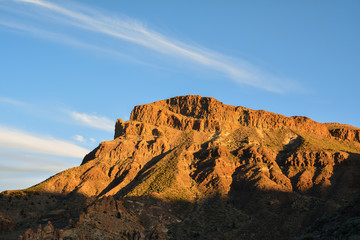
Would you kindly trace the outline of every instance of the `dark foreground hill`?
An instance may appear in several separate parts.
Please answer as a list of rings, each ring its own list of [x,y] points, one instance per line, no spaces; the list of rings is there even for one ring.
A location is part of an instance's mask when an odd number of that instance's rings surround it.
[[[360,235],[359,195],[360,179],[360,129],[347,125],[332,123],[322,124],[305,117],[289,117],[269,112],[226,105],[213,98],[197,96],[183,96],[134,107],[129,121],[116,120],[114,140],[102,143],[85,157],[80,166],[62,172],[31,188],[18,191],[5,191],[0,196],[0,239],[7,239],[39,239],[297,239],[357,239]]]

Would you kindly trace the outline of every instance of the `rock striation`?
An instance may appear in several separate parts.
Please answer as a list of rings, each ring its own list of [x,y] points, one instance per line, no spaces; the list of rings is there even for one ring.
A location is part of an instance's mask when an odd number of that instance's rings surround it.
[[[360,129],[349,125],[336,123],[326,123],[326,125],[328,128],[331,135],[339,139],[345,140],[348,141],[353,141],[360,142]]]
[[[278,128],[287,128],[295,130],[300,130],[318,134],[322,136],[329,136],[329,132],[326,126],[316,122],[306,117],[286,117],[282,115],[260,110],[253,110],[243,107],[237,107],[224,104],[214,98],[197,96],[185,96],[177,97],[149,104],[137,106],[133,109],[130,119],[132,121],[144,122],[159,126],[166,126],[182,130],[194,130],[202,132],[234,131],[240,126],[253,127],[265,129]],[[118,129],[115,129],[115,138],[121,135],[121,126],[117,124]]]
[[[172,98],[134,107],[129,121],[116,120],[114,140],[104,142],[84,157],[80,166],[62,172],[31,188],[19,191],[9,191],[2,194],[3,211],[21,226],[30,225],[31,229],[23,232],[22,239],[44,239],[40,235],[55,239],[206,239],[210,238],[229,239],[286,239],[297,236],[313,222],[309,219],[318,218],[338,210],[355,200],[359,193],[360,152],[359,129],[348,125],[330,123],[322,124],[305,117],[289,117],[261,110],[252,110],[244,107],[226,105],[213,98],[189,95]],[[38,203],[36,212],[22,204],[25,200],[33,204]],[[36,231],[36,224],[43,224]]]

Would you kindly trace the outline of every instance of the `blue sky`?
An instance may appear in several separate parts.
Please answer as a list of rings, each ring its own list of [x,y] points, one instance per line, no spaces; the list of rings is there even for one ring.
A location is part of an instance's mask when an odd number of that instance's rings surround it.
[[[26,188],[60,171],[80,164],[83,156],[101,142],[113,139],[114,124],[117,118],[128,119],[133,106],[181,95],[195,94],[214,97],[227,104],[243,106],[254,109],[262,109],[289,116],[298,115],[307,116],[319,122],[340,122],[360,127],[359,95],[360,83],[360,29],[360,2],[356,1],[215,1],[86,1],[0,0],[0,190]]]

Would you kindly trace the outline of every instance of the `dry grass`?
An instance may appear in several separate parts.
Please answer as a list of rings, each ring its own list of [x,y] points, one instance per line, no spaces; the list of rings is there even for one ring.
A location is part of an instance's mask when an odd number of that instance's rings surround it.
[[[332,138],[321,137],[313,134],[303,133],[305,132],[297,133],[302,136],[304,140],[304,141],[299,150],[314,151],[322,151],[327,150],[325,151],[337,152],[341,151],[343,152],[360,153],[360,145],[355,142],[350,142],[339,140]]]
[[[184,132],[178,140],[179,143],[176,148],[171,151],[171,152],[158,162],[152,168],[148,170],[149,175],[150,176],[146,178],[129,193],[128,196],[151,195],[154,193],[162,193],[165,191],[171,191],[175,178],[178,167],[178,163],[180,159],[180,154],[193,143],[193,132],[191,131],[189,132]],[[179,192],[179,196],[174,196],[175,198],[186,199],[186,196],[180,196],[185,194],[183,192]]]
[[[355,127],[347,124],[333,123],[324,123],[329,130],[337,129],[342,128],[352,130],[360,130],[360,128]]]

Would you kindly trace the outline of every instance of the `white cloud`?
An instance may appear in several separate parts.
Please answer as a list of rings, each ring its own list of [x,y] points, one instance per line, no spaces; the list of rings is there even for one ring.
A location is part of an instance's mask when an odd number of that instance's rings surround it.
[[[80,135],[77,135],[73,136],[73,139],[82,144],[91,147],[89,146],[94,146],[94,145],[96,142],[97,141],[93,138],[88,138],[88,139]]]
[[[57,173],[62,171],[70,167],[72,166],[67,167],[55,166],[48,165],[36,166],[15,166],[3,165],[5,166],[0,165],[0,173],[7,173],[11,172],[16,173]]]
[[[76,135],[72,138],[81,143],[85,143],[86,141],[86,140],[83,136],[79,135]]]
[[[239,59],[233,59],[227,56],[199,47],[194,46],[171,38],[145,27],[137,21],[126,18],[120,18],[101,13],[91,9],[86,9],[83,7],[79,11],[79,7],[72,9],[41,0],[18,0],[18,2],[28,3],[50,11],[56,15],[52,14],[43,13],[43,17],[50,18],[59,22],[89,31],[112,37],[116,39],[127,41],[147,48],[168,56],[179,58],[196,63],[221,73],[225,77],[232,80],[237,83],[244,84],[274,92],[297,91],[305,91],[298,83],[278,78],[265,73],[243,60]]]
[[[18,148],[10,148],[6,146],[0,146],[0,191],[12,189],[21,189],[29,187],[38,183],[57,173],[69,168],[77,166],[80,164],[81,160],[77,158],[58,156],[40,152],[33,152],[26,149]]]
[[[56,139],[52,137],[36,136],[19,130],[6,127],[0,125],[0,147],[22,150],[39,153],[67,157],[83,158],[89,151],[89,150],[66,141]]]
[[[110,49],[104,48],[91,44],[80,41],[72,37],[63,34],[57,33],[51,31],[43,30],[25,25],[8,21],[0,20],[0,25],[18,30],[32,34],[36,37],[50,40],[55,42],[86,49],[115,56],[128,61],[134,62],[139,64],[151,66],[151,64],[141,61],[129,55],[124,54],[114,49]]]
[[[74,111],[70,111],[69,114],[73,119],[77,121],[83,125],[99,129],[104,130],[109,132],[113,132],[114,130],[114,125],[115,123],[111,120],[105,117],[101,117],[94,114],[90,115],[90,114],[83,113],[79,113]]]
[[[2,103],[9,104],[17,106],[24,106],[28,105],[27,103],[20,101],[9,98],[4,97],[0,97],[0,102]]]
[[[28,166],[34,166],[45,167],[52,166],[51,168],[56,170],[60,167],[62,169],[72,167],[79,164],[79,158],[73,158],[58,156],[44,154],[38,153],[34,153],[26,151],[20,151],[17,149],[15,149],[0,147],[0,164],[4,164],[6,161],[8,166],[17,166],[21,167]]]
[[[24,173],[19,173],[15,174],[11,173],[10,175],[5,173],[1,173],[0,176],[0,181],[1,183],[0,188],[0,192],[7,190],[13,190],[24,189],[32,186],[43,181],[48,178],[48,176],[44,176],[40,177],[36,176],[24,177]]]

